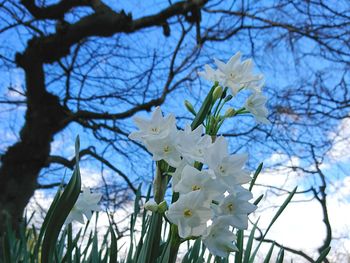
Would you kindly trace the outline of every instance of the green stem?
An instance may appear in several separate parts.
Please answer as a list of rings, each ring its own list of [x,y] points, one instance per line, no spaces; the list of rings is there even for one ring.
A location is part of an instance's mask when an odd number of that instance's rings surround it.
[[[152,228],[155,232],[152,240],[149,240],[152,242],[151,249],[150,259],[147,263],[155,263],[159,255],[160,249],[161,234],[162,226],[163,219],[161,214],[157,213],[153,213],[152,217],[154,217],[151,223],[155,225]]]
[[[161,203],[164,199],[165,194],[168,181],[168,176],[164,174],[166,173],[165,166],[166,166],[164,162],[162,161],[158,161],[156,165],[156,173],[154,181],[154,198],[157,203],[157,204]]]
[[[168,182],[168,177],[166,174],[168,167],[167,163],[163,161],[158,161],[156,164],[156,172],[153,186],[154,188],[154,198],[157,204],[160,204],[164,199],[165,194]],[[149,263],[155,262],[159,254],[160,248],[161,235],[162,223],[162,215],[158,213],[153,213],[152,216],[151,228],[154,229],[153,238],[149,241],[152,242],[151,247],[151,252],[150,259]]]
[[[214,117],[217,117],[220,112],[222,108],[225,103],[225,100],[223,103],[219,109],[219,107],[222,101],[226,95],[222,95],[220,98],[218,103],[214,112]],[[227,93],[227,89],[228,89],[226,86],[223,92],[223,94],[226,94]]]
[[[241,107],[243,108],[237,110],[235,113],[235,115],[243,114],[248,113],[250,112],[246,110],[245,107]]]
[[[178,234],[178,229],[176,225],[172,225],[171,228],[170,248],[170,252],[169,263],[175,263],[177,258],[178,251],[181,244],[181,240]]]

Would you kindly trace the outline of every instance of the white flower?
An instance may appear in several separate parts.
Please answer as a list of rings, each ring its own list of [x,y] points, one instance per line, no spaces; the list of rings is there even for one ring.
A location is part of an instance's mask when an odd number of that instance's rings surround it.
[[[172,190],[175,191],[175,188],[177,184],[178,184],[181,179],[182,173],[183,170],[186,165],[192,165],[186,159],[182,159],[176,168],[175,172],[169,174],[172,176]]]
[[[208,65],[206,64],[204,67],[205,71],[199,72],[197,73],[202,77],[203,77],[208,80],[213,82],[218,81],[224,77],[223,73],[218,70],[215,70]]]
[[[176,147],[177,130],[174,115],[168,115],[167,117],[163,117],[160,107],[156,107],[155,111],[154,111],[150,120],[146,120],[141,118],[135,117],[134,120],[136,124],[140,130],[132,133],[128,136],[131,139],[140,141],[146,146],[147,150],[153,154],[153,159],[157,161],[161,160],[165,160],[172,166],[177,166],[181,160],[180,155]]]
[[[200,171],[195,168],[191,166],[186,165],[183,170],[180,182],[175,186],[175,191],[181,194],[185,194],[193,191],[197,191],[201,193],[205,199],[213,200],[210,198],[214,198],[224,193],[226,189],[220,182],[216,180],[211,178],[211,176],[208,172],[204,171]]]
[[[214,59],[219,71],[223,74],[217,74],[220,78],[220,82],[224,87],[226,86],[231,89],[233,95],[235,95],[243,88],[249,89],[256,92],[260,92],[263,85],[263,75],[259,74],[260,75],[254,75],[252,71],[253,71],[253,63],[251,59],[246,60],[241,63],[240,58],[241,60],[241,53],[237,52],[235,55],[230,58],[227,64],[217,59]]]
[[[134,117],[133,119],[135,123],[140,130],[135,132],[132,132],[129,136],[130,139],[140,141],[144,143],[146,139],[148,141],[152,140],[156,140],[164,138],[168,136],[172,132],[176,130],[175,117],[171,114],[163,118],[159,105],[154,111],[150,120],[146,120],[138,117]]]
[[[86,189],[83,189],[78,198],[75,204],[66,219],[65,224],[67,224],[75,220],[83,224],[84,224],[84,214],[88,220],[90,220],[92,216],[92,211],[101,211],[101,209],[98,204],[101,199],[102,195],[103,194],[95,193],[91,193],[90,189],[88,188],[84,188]]]
[[[247,229],[248,225],[248,214],[256,210],[256,206],[248,202],[253,196],[252,196],[251,192],[247,190],[240,186],[235,186],[234,190],[228,195],[221,200],[218,205],[213,204],[212,207],[217,218],[219,218],[223,222],[232,226],[239,229]]]
[[[144,205],[144,209],[154,212],[157,212],[158,208],[158,204],[156,203],[154,199],[151,199],[147,201]]]
[[[178,148],[184,158],[188,159],[189,161],[193,161],[204,162],[204,154],[205,150],[211,143],[211,136],[207,135],[202,136],[203,130],[203,125],[198,126],[195,130],[192,131],[191,126],[187,125],[183,131],[179,131],[177,136],[178,142]]]
[[[177,150],[176,143],[176,136],[168,136],[164,138],[162,138],[157,140],[147,141],[145,143],[146,148],[153,154],[153,158],[155,161],[164,160],[169,164],[174,167],[176,167],[180,164],[181,160],[181,156],[179,151]]]
[[[209,205],[205,201],[202,195],[198,191],[194,191],[187,194],[180,195],[179,199],[174,203],[170,205],[169,209],[166,213],[167,219],[178,226],[178,228],[180,237],[185,238],[189,236],[200,236],[205,231],[207,222],[211,217],[211,211]]]
[[[209,249],[210,253],[216,256],[224,257],[228,257],[230,253],[234,251],[238,251],[238,249],[234,243],[232,243],[236,241],[236,236],[229,230],[229,226],[227,225],[219,219],[214,221],[207,229],[206,233],[202,236],[202,240],[205,246]]]
[[[265,123],[266,124],[270,124],[270,121],[266,118],[268,113],[268,111],[265,105],[267,98],[260,93],[253,93],[247,100],[245,103],[245,107],[248,111],[254,115],[255,119],[259,122]]]
[[[242,168],[245,163],[247,159],[247,154],[242,154],[228,155],[228,141],[223,137],[218,137],[214,143],[208,148],[205,154],[205,163],[213,170],[215,174],[219,179],[224,181],[228,186],[232,186],[238,184],[243,184],[249,182],[251,179],[248,172]]]

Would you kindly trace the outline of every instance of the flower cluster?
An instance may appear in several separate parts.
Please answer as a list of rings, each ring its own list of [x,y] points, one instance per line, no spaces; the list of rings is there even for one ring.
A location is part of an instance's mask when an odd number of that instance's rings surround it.
[[[240,185],[250,181],[249,173],[242,168],[247,159],[247,155],[243,154],[230,155],[228,151],[228,141],[223,137],[218,137],[213,143],[211,135],[203,135],[203,125],[192,131],[189,125],[183,130],[178,130],[175,123],[175,118],[172,114],[163,118],[160,107],[157,107],[150,120],[134,118],[139,130],[130,134],[131,139],[142,142],[153,155],[154,160],[163,160],[176,169],[172,174],[173,178],[172,184],[174,192],[179,193],[179,199],[170,205],[166,215],[169,221],[177,225],[180,237],[184,238],[201,236],[203,241],[211,252],[216,255],[225,256],[236,248],[232,241],[236,239],[229,227],[246,229],[248,225],[248,214],[254,211],[256,207],[248,202],[252,197],[251,193]],[[208,227],[210,220],[212,224]]]
[[[172,178],[173,202],[165,213],[166,218],[178,227],[178,234],[183,240],[195,238],[200,238],[212,254],[226,258],[230,252],[238,250],[234,243],[236,239],[232,229],[246,229],[248,225],[248,215],[256,210],[256,206],[249,202],[253,197],[251,192],[241,186],[251,180],[250,173],[243,168],[248,157],[244,154],[230,154],[228,148],[228,142],[223,136],[217,136],[218,130],[225,119],[239,114],[252,113],[258,122],[269,123],[266,117],[268,112],[265,106],[266,99],[260,91],[264,83],[263,76],[253,74],[253,64],[251,60],[240,61],[241,54],[237,53],[226,64],[218,60],[214,60],[218,68],[214,70],[209,66],[205,65],[205,71],[198,74],[215,83],[212,89],[212,101],[207,114],[205,124],[194,129],[189,125],[182,130],[177,129],[175,116],[171,114],[164,117],[159,106],[156,108],[150,120],[135,117],[134,120],[139,130],[130,134],[129,138],[141,142],[153,156],[153,160],[166,162],[171,168],[166,172],[171,174]],[[242,108],[238,109],[229,108],[223,116],[219,115],[224,104],[245,89],[252,92]],[[146,203],[146,208],[154,212],[159,212],[159,205],[153,201]],[[185,104],[192,114],[196,115],[194,108],[187,100]],[[231,95],[226,94],[227,89],[231,90]]]
[[[265,106],[267,99],[262,93],[261,90],[264,85],[264,76],[260,74],[253,74],[253,61],[250,59],[241,62],[241,53],[237,52],[234,56],[232,56],[226,64],[218,59],[215,59],[215,63],[217,67],[216,71],[208,65],[205,65],[205,71],[197,73],[208,80],[214,82],[218,82],[221,86],[230,88],[232,95],[235,96],[242,90],[246,89],[251,91],[252,93],[245,103],[245,109],[255,116],[257,121],[267,124],[269,123],[267,116],[268,112]]]

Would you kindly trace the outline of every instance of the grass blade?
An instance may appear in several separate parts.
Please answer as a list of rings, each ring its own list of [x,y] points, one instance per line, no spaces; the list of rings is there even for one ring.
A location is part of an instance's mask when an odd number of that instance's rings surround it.
[[[284,250],[282,247],[277,257],[276,263],[283,263],[284,255]]]
[[[51,214],[48,220],[47,227],[43,241],[42,248],[42,254],[41,263],[52,263],[56,247],[57,240],[61,229],[67,217],[74,205],[77,200],[80,193],[81,187],[81,180],[79,166],[79,137],[77,137],[76,142],[75,148],[76,154],[76,165],[72,176],[67,186],[60,197],[59,197]]]
[[[248,263],[249,261],[250,256],[253,243],[254,239],[254,235],[256,230],[259,219],[258,219],[256,223],[255,223],[249,236],[249,237],[245,251],[244,255],[244,259],[243,263]]]
[[[260,241],[258,245],[254,251],[251,258],[250,257],[249,263],[253,263],[256,255],[262,243],[262,241],[265,237],[270,229],[274,223],[282,213],[286,207],[290,202],[294,195],[297,189],[297,187],[296,186],[286,199],[282,205],[276,213],[270,223]]]
[[[316,259],[315,263],[322,263],[322,262],[326,257],[330,251],[331,249],[331,247],[327,247],[329,248],[324,249],[317,260]]]
[[[270,248],[265,258],[263,263],[269,263],[272,255],[273,250],[275,243],[273,243]]]
[[[260,163],[253,176],[252,180],[250,184],[249,190],[250,192],[255,184],[255,182],[263,167],[263,163]]]
[[[235,253],[235,262],[233,263],[242,263],[243,259],[243,255],[244,237],[244,230],[238,230],[237,233],[237,244],[238,252]]]

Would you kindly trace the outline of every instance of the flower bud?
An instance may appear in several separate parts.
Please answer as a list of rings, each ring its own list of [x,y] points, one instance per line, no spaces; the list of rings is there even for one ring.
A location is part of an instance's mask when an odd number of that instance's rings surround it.
[[[226,97],[227,93],[227,88],[226,86],[221,96],[221,99],[224,99]]]
[[[158,210],[158,204],[152,199],[148,201],[144,204],[144,207],[145,209],[153,212],[157,212]]]
[[[213,101],[215,101],[221,97],[223,93],[223,90],[221,86],[217,86],[214,91],[213,94]]]
[[[191,112],[195,117],[196,115],[196,113],[192,104],[187,100],[184,101],[185,106],[189,112]]]
[[[232,108],[228,108],[226,111],[224,116],[227,118],[233,117],[235,114],[235,110]]]
[[[225,103],[231,100],[233,97],[232,95],[228,95],[225,99]]]
[[[167,210],[168,206],[166,201],[164,199],[158,206],[158,211],[159,213],[163,213]]]

